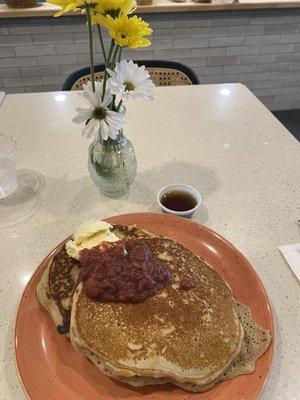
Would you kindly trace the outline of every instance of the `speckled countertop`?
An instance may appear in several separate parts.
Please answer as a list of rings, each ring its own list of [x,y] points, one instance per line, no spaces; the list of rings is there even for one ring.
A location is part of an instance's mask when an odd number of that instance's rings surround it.
[[[81,129],[70,122],[75,108],[82,101],[78,93],[47,93],[8,95],[0,108],[0,132],[12,135],[18,140],[17,160],[19,187],[10,198],[0,201],[0,358],[0,400],[21,400],[25,398],[18,380],[13,359],[13,322],[23,289],[39,263],[55,245],[71,233],[79,223],[91,216],[105,217],[116,214],[141,211],[158,211],[154,196],[163,185],[176,181],[191,184],[202,192],[204,203],[194,218],[222,234],[241,250],[252,263],[264,283],[273,306],[277,332],[275,356],[270,377],[262,397],[263,400],[300,400],[300,307],[300,285],[276,248],[280,245],[300,241],[300,231],[296,221],[300,216],[300,145],[292,136],[242,84],[158,88],[154,103],[131,103],[128,108],[128,123],[125,131],[135,145],[139,165],[137,176],[130,193],[118,200],[111,200],[99,194],[88,176],[86,163],[89,141],[81,136]]]

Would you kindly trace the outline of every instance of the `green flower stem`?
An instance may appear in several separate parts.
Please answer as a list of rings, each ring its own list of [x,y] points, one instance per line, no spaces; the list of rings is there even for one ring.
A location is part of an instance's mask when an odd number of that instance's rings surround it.
[[[87,16],[87,20],[89,33],[89,39],[90,57],[90,66],[92,82],[92,86],[94,93],[95,91],[95,87],[94,70],[94,66],[93,47],[93,33],[92,29],[91,16],[90,9],[88,6],[86,9]]]
[[[105,66],[107,61],[105,48],[102,34],[101,28],[99,24],[97,24],[97,28],[100,42],[102,50],[104,60]]]
[[[116,47],[115,49],[112,57],[111,68],[114,69],[116,65],[117,58],[120,46],[117,44],[116,43]]]
[[[121,99],[118,104],[116,110],[118,113],[120,109],[123,102],[122,99]]]
[[[117,43],[112,57],[111,68],[111,69],[115,69],[117,59],[119,51],[121,47],[120,47]],[[116,97],[117,96],[113,95],[113,99],[110,105],[111,110],[116,110],[116,104],[115,106]]]
[[[123,48],[121,45],[120,47],[118,59],[118,62],[122,61],[121,60],[122,52]]]
[[[110,46],[108,55],[106,65],[107,68],[110,67],[111,58],[113,50],[115,45],[115,41],[112,39],[111,41],[111,45]]]
[[[103,81],[103,88],[102,95],[102,99],[104,99],[105,92],[106,88],[106,84],[108,76],[108,74],[106,70],[106,68],[109,68],[110,66],[111,58],[113,51],[115,43],[113,39],[112,39],[105,65],[105,70]]]

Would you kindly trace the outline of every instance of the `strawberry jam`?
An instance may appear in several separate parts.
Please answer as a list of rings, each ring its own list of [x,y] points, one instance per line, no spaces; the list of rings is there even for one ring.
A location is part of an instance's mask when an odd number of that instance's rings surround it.
[[[79,261],[82,267],[78,278],[83,282],[83,286],[86,296],[96,301],[107,302],[138,303],[153,295],[167,285],[171,280],[171,270],[162,262],[153,256],[152,249],[140,240],[135,240],[121,241],[111,243],[106,242],[89,250],[86,249],[81,252]]]

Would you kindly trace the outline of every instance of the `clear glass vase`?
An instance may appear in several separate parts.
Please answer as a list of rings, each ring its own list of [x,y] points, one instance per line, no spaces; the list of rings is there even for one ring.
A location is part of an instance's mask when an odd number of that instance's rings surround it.
[[[89,148],[88,161],[88,167],[91,178],[94,183],[104,195],[111,197],[119,197],[128,192],[133,181],[136,175],[137,167],[137,163],[133,146],[131,142],[121,132],[115,141],[109,138],[105,141],[95,139],[91,144]]]

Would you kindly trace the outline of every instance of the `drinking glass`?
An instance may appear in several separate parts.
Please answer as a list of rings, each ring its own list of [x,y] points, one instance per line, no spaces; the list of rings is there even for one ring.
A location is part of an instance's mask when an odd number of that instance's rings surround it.
[[[16,140],[10,136],[4,134],[0,134],[0,199],[6,197],[12,193],[16,189],[17,185],[16,169],[15,162],[15,153],[17,145]]]

